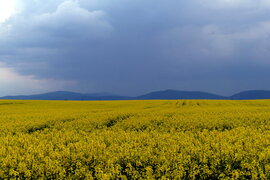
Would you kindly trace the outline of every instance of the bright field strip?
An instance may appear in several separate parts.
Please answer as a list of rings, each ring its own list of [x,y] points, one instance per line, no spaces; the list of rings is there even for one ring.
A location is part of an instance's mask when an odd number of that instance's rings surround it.
[[[270,100],[243,101],[215,100],[179,100],[145,101],[28,101],[0,100],[0,179],[12,178],[17,179],[161,179],[270,179]]]

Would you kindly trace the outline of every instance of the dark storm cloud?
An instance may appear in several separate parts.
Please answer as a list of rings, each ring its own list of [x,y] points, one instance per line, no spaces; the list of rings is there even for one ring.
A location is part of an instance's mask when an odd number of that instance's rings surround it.
[[[127,0],[91,0],[67,1],[61,0],[37,1],[23,1],[21,13],[14,16],[8,21],[1,25],[0,36],[0,59],[21,74],[26,75],[33,75],[37,78],[46,79],[68,80],[78,82],[73,90],[84,91],[109,91],[117,93],[138,94],[151,90],[172,88],[190,90],[202,90],[227,94],[243,89],[270,88],[265,82],[270,74],[267,70],[270,66],[269,58],[270,52],[270,18],[269,14],[270,4],[265,0],[258,1],[252,0],[219,0],[214,2],[209,0],[173,0],[169,2],[164,0],[131,1]]]

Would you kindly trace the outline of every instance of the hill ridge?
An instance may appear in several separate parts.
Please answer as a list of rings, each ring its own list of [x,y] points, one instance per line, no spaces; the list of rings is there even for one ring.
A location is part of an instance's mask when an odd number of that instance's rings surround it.
[[[56,91],[38,94],[28,95],[8,96],[0,97],[0,99],[6,99],[29,100],[150,100],[154,100],[187,99],[212,99],[237,100],[266,99],[270,99],[270,90],[252,90],[242,91],[231,96],[224,96],[212,93],[201,91],[185,91],[181,90],[165,89],[167,90],[154,91],[138,96],[125,96],[117,95],[109,93],[80,93],[69,91]]]

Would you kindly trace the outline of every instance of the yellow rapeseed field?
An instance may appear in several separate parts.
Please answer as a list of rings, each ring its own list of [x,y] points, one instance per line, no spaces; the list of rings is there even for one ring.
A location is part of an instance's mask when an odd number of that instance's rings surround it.
[[[270,101],[266,100],[248,101],[192,100],[134,101],[20,101],[0,100],[0,179],[119,179],[270,179]]]

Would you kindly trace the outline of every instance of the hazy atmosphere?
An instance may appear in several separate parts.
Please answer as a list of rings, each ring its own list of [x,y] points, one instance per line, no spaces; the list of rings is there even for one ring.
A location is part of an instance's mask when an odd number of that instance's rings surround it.
[[[270,0],[173,0],[169,2],[164,0],[139,0],[135,1],[121,0],[79,0],[75,1],[67,0],[49,0],[45,1],[37,0],[0,0],[0,95],[41,93],[49,91],[64,90],[83,92],[108,92],[126,95],[138,95],[149,91],[166,89],[193,90],[207,91],[224,95],[230,95],[239,91],[253,89],[270,89],[269,79],[270,58]]]

